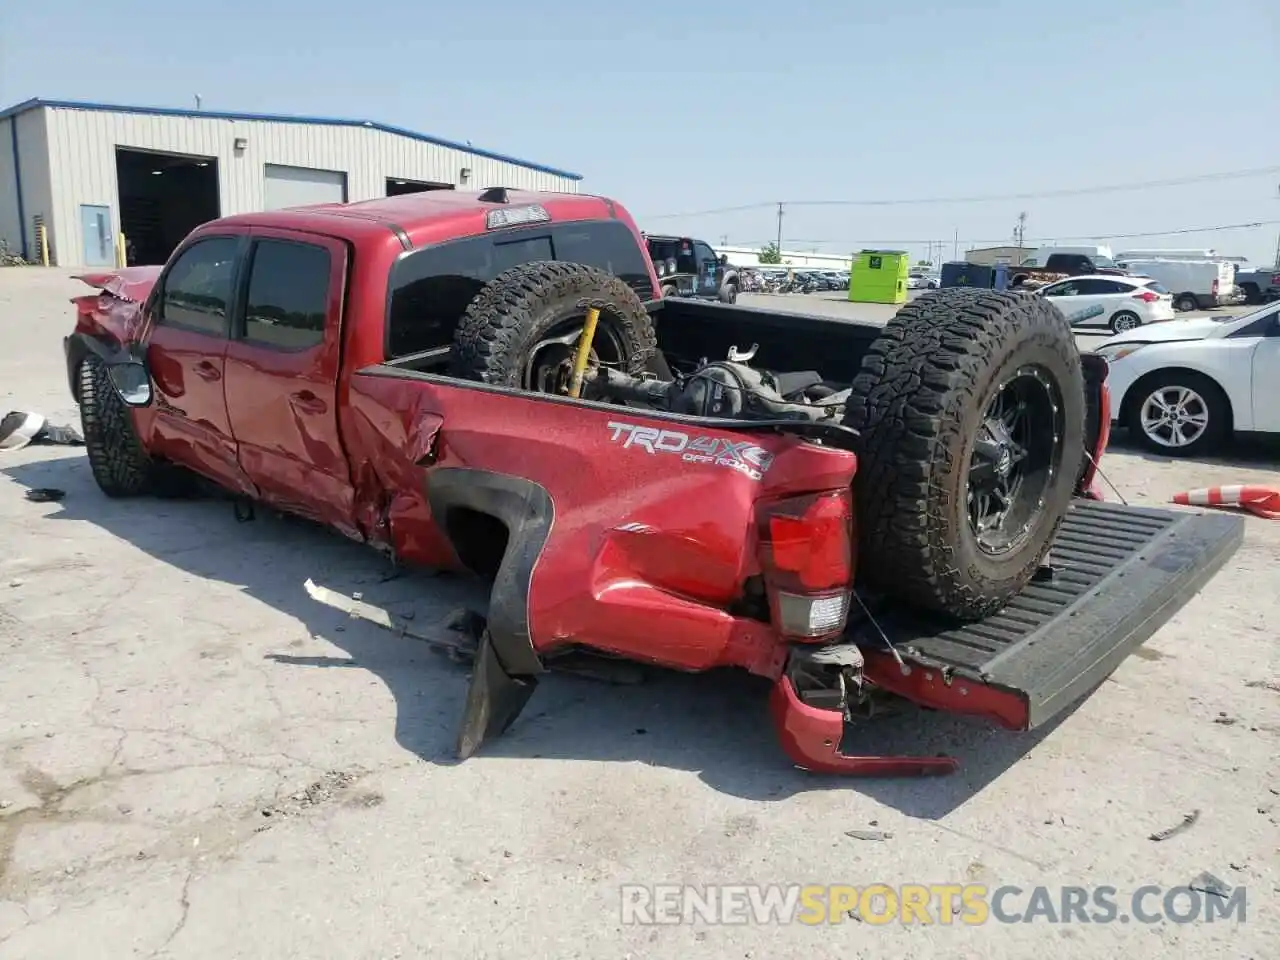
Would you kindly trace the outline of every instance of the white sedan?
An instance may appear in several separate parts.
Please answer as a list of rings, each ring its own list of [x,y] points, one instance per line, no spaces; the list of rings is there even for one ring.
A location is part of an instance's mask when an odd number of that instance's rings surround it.
[[[1094,351],[1109,362],[1109,380],[1113,419],[1129,429],[1132,439],[1151,450],[1176,457],[1206,453],[1233,432],[1280,433],[1280,305],[1270,304],[1245,315],[1178,320],[1136,328],[1108,339]]]
[[[1113,275],[1089,275],[1069,278],[1048,285],[1040,289],[1040,294],[1049,299],[1070,319],[1074,327],[1097,326],[1108,327],[1116,334],[1147,324],[1172,320],[1175,316],[1172,294],[1158,282],[1150,278]]]

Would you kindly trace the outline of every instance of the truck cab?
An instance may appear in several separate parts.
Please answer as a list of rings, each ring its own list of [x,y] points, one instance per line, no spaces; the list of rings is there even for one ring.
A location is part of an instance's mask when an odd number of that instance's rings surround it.
[[[718,254],[706,241],[687,237],[645,235],[647,249],[661,283],[661,293],[663,297],[674,296],[697,299],[718,300],[729,303],[736,302],[740,286],[738,274],[729,264],[727,256]]]

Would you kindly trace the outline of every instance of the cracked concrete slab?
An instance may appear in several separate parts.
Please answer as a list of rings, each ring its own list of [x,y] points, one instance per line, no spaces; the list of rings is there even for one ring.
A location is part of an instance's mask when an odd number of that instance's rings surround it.
[[[451,760],[466,672],[421,648],[309,600],[306,578],[429,618],[483,598],[463,579],[412,575],[390,581],[373,553],[302,523],[266,517],[237,524],[225,503],[108,500],[95,489],[80,449],[33,447],[0,457],[0,958],[15,960],[454,957],[911,957],[1058,958],[1268,955],[1280,932],[1271,904],[1280,890],[1280,811],[1278,657],[1280,524],[1250,519],[1244,546],[1225,571],[1089,698],[1048,729],[1024,738],[953,717],[910,712],[866,731],[873,749],[959,755],[964,768],[949,780],[860,782],[809,777],[788,768],[772,738],[760,686],[737,677],[660,677],[619,689],[553,676],[509,735],[464,765]],[[880,926],[851,920],[831,926],[623,926],[618,888],[624,883],[853,883],[1109,884],[1120,889],[1185,883],[1205,870],[1250,894],[1247,924]],[[57,271],[3,269],[0,288],[0,407],[37,410],[54,422],[79,422],[66,388],[60,345],[79,284]],[[1236,481],[1280,485],[1274,453],[1211,463],[1162,462],[1115,446],[1103,467],[1130,500],[1157,505],[1184,488]],[[33,485],[66,489],[62,503],[31,504],[22,492]],[[1147,838],[1199,809],[1196,825],[1162,844]],[[848,830],[891,832],[882,844],[850,840]]]

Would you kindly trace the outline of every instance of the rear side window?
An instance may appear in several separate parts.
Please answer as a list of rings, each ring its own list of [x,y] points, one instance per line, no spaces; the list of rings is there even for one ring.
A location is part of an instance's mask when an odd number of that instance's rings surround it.
[[[512,230],[453,241],[404,254],[393,268],[389,283],[386,355],[390,359],[450,345],[455,329],[467,306],[485,285],[506,269],[531,261],[550,260],[581,263],[598,268],[622,279],[645,301],[654,297],[645,256],[628,227],[617,221],[582,221]]]
[[[1152,280],[1142,285],[1146,288],[1158,294],[1168,294],[1170,291],[1164,285],[1157,281]]]
[[[227,312],[233,288],[237,255],[241,240],[230,237],[217,237],[195,242],[182,253],[170,269],[164,281],[160,324],[224,338],[227,334]]]
[[[328,250],[314,245],[289,241],[261,240],[254,245],[245,308],[245,341],[282,350],[301,350],[320,345],[324,340],[330,279],[331,258]]]

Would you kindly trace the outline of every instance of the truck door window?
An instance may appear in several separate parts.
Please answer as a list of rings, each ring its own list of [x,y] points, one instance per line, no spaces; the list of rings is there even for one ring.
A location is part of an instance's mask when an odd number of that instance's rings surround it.
[[[710,246],[704,242],[695,242],[695,251],[699,260],[701,265],[710,265],[713,270],[717,262],[716,255]]]
[[[185,250],[169,270],[164,282],[158,324],[220,337],[227,336],[228,303],[231,301],[239,239],[230,237],[218,237],[197,241]]]
[[[258,240],[252,254],[248,289],[245,305],[244,338],[247,342],[284,350],[303,350],[322,344],[325,335],[331,262],[329,251],[323,247],[291,241]]]

